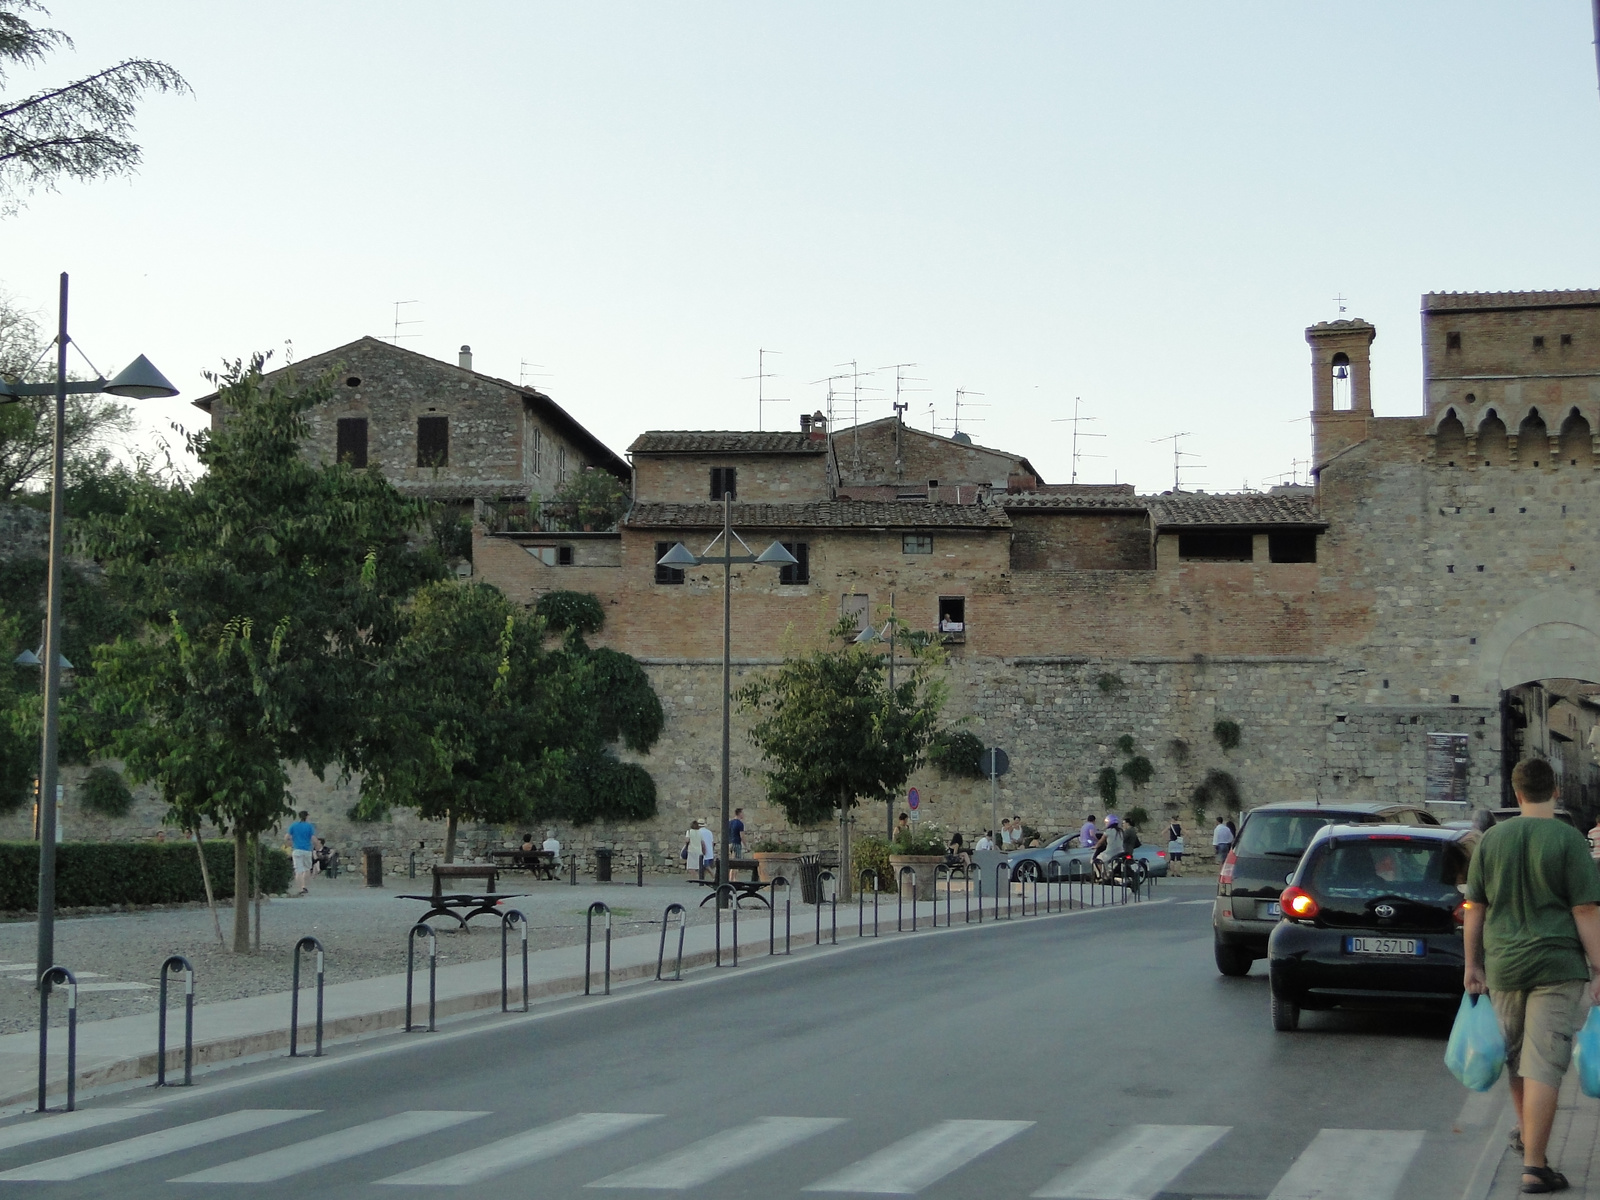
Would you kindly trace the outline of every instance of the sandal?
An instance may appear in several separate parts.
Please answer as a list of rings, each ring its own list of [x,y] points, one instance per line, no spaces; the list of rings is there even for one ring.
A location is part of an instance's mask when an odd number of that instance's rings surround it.
[[[1525,1179],[1520,1188],[1523,1193],[1550,1193],[1567,1190],[1571,1185],[1563,1174],[1547,1166],[1537,1166],[1523,1165],[1522,1172],[1525,1177],[1532,1176],[1536,1182],[1530,1183]]]

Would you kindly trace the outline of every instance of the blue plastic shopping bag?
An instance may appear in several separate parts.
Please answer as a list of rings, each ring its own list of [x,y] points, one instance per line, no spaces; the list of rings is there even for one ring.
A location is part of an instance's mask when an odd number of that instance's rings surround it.
[[[1464,994],[1446,1049],[1445,1064],[1452,1074],[1465,1086],[1475,1091],[1485,1092],[1496,1083],[1504,1067],[1506,1056],[1505,1045],[1495,1012],[1487,995]],[[1600,1048],[1596,1049],[1596,1065],[1600,1068]],[[1600,1038],[1600,1025],[1595,1031]]]
[[[1574,1039],[1573,1064],[1576,1068],[1583,1093],[1591,1098],[1600,1098],[1600,1008],[1590,1008],[1587,1020]]]

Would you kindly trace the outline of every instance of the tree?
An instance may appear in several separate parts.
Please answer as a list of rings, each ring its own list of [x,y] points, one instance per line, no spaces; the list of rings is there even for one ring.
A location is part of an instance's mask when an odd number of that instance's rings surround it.
[[[144,476],[122,512],[90,520],[83,544],[102,560],[110,586],[130,604],[140,630],[99,651],[86,689],[96,710],[122,719],[99,748],[123,759],[130,780],[157,782],[174,821],[188,831],[208,819],[233,835],[235,846],[235,951],[249,950],[248,844],[290,812],[286,763],[302,762],[320,777],[330,765],[348,766],[372,708],[383,703],[380,674],[399,629],[401,605],[421,583],[445,574],[435,552],[411,550],[407,537],[425,525],[427,508],[400,496],[378,470],[316,464],[300,455],[309,409],[333,395],[334,376],[305,381],[286,371],[268,388],[263,377],[264,358],[257,356],[216,376],[219,410],[228,415],[219,431],[191,434],[187,444],[206,471],[195,483]]]
[[[613,528],[628,508],[628,496],[621,483],[615,476],[600,468],[585,468],[567,480],[544,506],[544,511],[566,530],[606,529]]]
[[[141,148],[130,139],[136,102],[149,92],[188,93],[189,87],[177,70],[165,63],[144,59],[129,59],[82,78],[16,99],[0,95],[0,216],[15,214],[25,197],[41,186],[52,189],[62,177],[88,180],[131,173],[141,160]],[[24,14],[48,12],[37,0],[0,0],[0,86],[6,82],[6,70],[40,65],[55,50],[72,47],[72,39],[62,31],[33,25]]]

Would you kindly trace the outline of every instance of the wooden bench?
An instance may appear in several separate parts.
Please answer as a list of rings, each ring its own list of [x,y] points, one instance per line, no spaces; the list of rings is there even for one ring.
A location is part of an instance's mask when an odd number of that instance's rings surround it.
[[[425,922],[435,915],[453,917],[464,930],[471,918],[486,914],[500,917],[497,907],[502,900],[521,893],[500,894],[495,892],[495,884],[502,867],[492,864],[442,864],[433,866],[433,891],[427,895],[404,895],[397,898],[428,901],[433,907],[418,920]],[[447,879],[483,879],[486,883],[486,891],[470,893],[444,893],[443,882]]]
[[[491,858],[505,863],[505,869],[516,870],[521,869],[530,871],[536,878],[551,880],[555,879],[556,858],[553,852],[538,849],[530,851],[515,849],[490,851]]]

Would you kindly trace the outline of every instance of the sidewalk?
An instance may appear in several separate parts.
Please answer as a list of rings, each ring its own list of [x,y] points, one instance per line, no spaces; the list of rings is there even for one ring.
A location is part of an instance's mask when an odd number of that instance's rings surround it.
[[[1569,1070],[1564,1080],[1559,1099],[1559,1105],[1547,1154],[1548,1161],[1565,1175],[1571,1183],[1571,1190],[1559,1194],[1578,1200],[1600,1200],[1600,1101],[1583,1096],[1578,1086],[1576,1070]],[[1521,1195],[1521,1157],[1507,1151],[1502,1158],[1487,1195],[1487,1200],[1504,1200]]]

